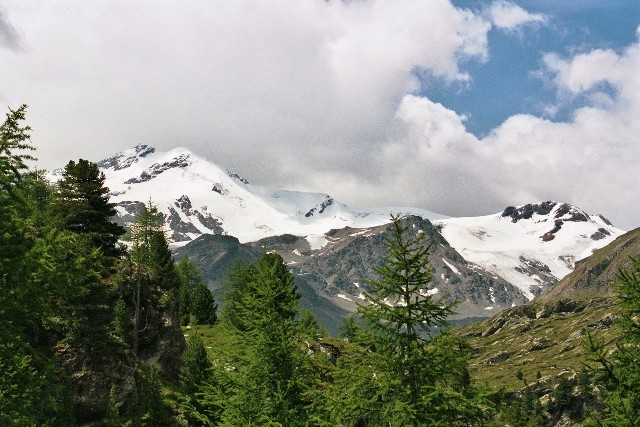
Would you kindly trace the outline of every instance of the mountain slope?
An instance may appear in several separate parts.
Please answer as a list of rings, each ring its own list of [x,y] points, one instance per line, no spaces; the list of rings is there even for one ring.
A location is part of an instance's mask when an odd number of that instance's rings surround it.
[[[640,228],[618,237],[614,242],[598,250],[591,256],[578,263],[576,270],[561,280],[545,294],[524,305],[506,310],[485,321],[463,327],[458,333],[468,338],[474,352],[472,367],[473,374],[480,380],[489,380],[497,388],[502,386],[515,387],[522,384],[514,375],[520,369],[529,380],[533,380],[539,370],[542,376],[541,383],[562,374],[568,377],[582,370],[585,355],[581,343],[587,331],[610,342],[618,333],[613,320],[620,315],[611,288],[616,279],[615,274],[619,268],[629,267],[629,256],[640,257]]]
[[[217,301],[222,301],[224,297],[221,283],[228,278],[227,274],[230,267],[239,259],[249,263],[256,261],[262,254],[264,246],[243,244],[236,237],[217,235],[203,235],[182,247],[176,249],[176,258],[188,257],[199,266],[208,285],[213,292]],[[301,295],[301,307],[312,311],[316,314],[318,321],[334,335],[339,334],[338,325],[350,312],[333,303],[330,298],[315,289],[312,283],[308,282],[304,276],[294,274],[296,284]]]
[[[392,207],[364,210],[351,208],[324,194],[273,189],[249,184],[247,180],[183,148],[160,152],[146,145],[139,145],[97,163],[106,176],[106,184],[111,190],[111,200],[117,204],[118,221],[125,225],[135,220],[135,214],[151,199],[163,215],[174,247],[179,247],[203,235],[230,235],[245,243],[287,234],[300,237],[308,242],[298,244],[311,251],[323,252],[323,248],[334,246],[337,238],[347,241],[338,230],[345,230],[349,234],[359,233],[366,234],[366,230],[389,223],[389,214],[412,215],[433,221],[438,239],[442,236],[472,269],[485,271],[515,286],[529,299],[542,292],[573,269],[575,262],[589,255],[595,248],[602,247],[622,233],[600,216],[592,216],[573,206],[554,202],[546,202],[506,208],[502,213],[479,217],[449,218],[421,209]],[[343,285],[340,291],[350,300],[359,294],[347,284],[358,281],[342,270],[335,280]],[[490,298],[484,307],[504,306],[505,301],[494,304]],[[442,263],[444,271],[454,271]],[[371,264],[360,269],[369,269]]]
[[[605,246],[624,232],[611,225],[603,216],[590,215],[578,208],[566,204],[548,201],[536,204],[529,204],[517,207],[509,207],[501,213],[486,216],[463,218],[452,218],[434,221],[447,241],[468,261],[476,264],[518,287],[530,299],[540,294],[573,270],[576,262],[591,255],[594,250]]]
[[[382,241],[390,235],[389,224],[363,229],[345,228],[332,230],[324,235],[325,244],[315,250],[305,237],[290,235],[275,236],[244,244],[229,236],[202,236],[176,250],[177,257],[188,256],[199,265],[212,288],[217,290],[220,279],[224,277],[230,253],[249,261],[255,260],[263,250],[274,251],[280,254],[288,265],[303,296],[302,305],[316,312],[321,322],[333,332],[340,321],[356,309],[358,303],[364,303],[363,291],[368,289],[367,280],[375,278],[374,267],[381,264],[386,254],[386,248]],[[429,221],[419,217],[406,217],[401,220],[409,227],[411,233],[425,233],[428,241],[432,241],[431,258],[434,280],[424,294],[442,296],[458,301],[457,314],[451,319],[464,319],[489,316],[505,308],[525,303],[526,299],[519,290],[507,282],[465,261],[446,241]]]
[[[165,152],[157,152],[152,147],[140,145],[97,163],[105,174],[107,184],[111,191],[112,201],[118,204],[118,213],[124,222],[130,222],[141,205],[151,199],[163,214],[175,242],[187,242],[203,234],[227,234],[236,237],[242,242],[254,241],[264,237],[289,233],[299,235],[321,235],[330,229],[348,226],[365,227],[389,222],[389,211],[368,212],[352,209],[338,202],[326,194],[273,189],[249,184],[247,180],[204,159],[184,148],[178,148]],[[425,217],[442,218],[442,216],[421,210],[412,209]]]

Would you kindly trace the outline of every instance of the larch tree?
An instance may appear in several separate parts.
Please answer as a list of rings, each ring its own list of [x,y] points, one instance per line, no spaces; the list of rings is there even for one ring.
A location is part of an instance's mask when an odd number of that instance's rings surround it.
[[[423,233],[412,231],[403,219],[392,215],[391,229],[384,241],[387,251],[383,264],[375,269],[377,279],[368,281],[370,292],[364,292],[367,304],[359,306],[358,311],[362,317],[363,328],[358,335],[365,349],[344,359],[336,372],[333,390],[338,400],[345,402],[332,408],[334,421],[348,425],[406,425],[457,426],[477,422],[485,417],[489,403],[471,386],[467,369],[469,353],[463,342],[446,331],[436,332],[446,326],[446,317],[453,313],[454,305],[443,298],[436,299],[428,291],[433,279],[429,256],[430,247]]]

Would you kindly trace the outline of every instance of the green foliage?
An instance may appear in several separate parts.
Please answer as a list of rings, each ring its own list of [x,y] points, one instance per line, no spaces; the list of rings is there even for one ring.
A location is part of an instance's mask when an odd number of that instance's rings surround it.
[[[131,317],[128,312],[126,304],[122,298],[119,298],[116,303],[114,307],[114,316],[113,325],[114,333],[122,342],[126,344],[130,344],[131,340]]]
[[[140,344],[140,331],[142,327],[142,312],[149,309],[151,305],[157,310],[168,310],[173,304],[177,304],[180,279],[162,225],[162,218],[156,207],[150,200],[137,215],[135,223],[131,225],[131,233],[129,237],[133,244],[130,253],[131,270],[133,274],[123,277],[121,288],[131,296],[133,308],[133,326],[132,337],[134,354],[138,355]]]
[[[252,292],[251,287],[251,276],[254,272],[256,267],[252,264],[248,264],[245,260],[238,258],[232,264],[227,273],[228,279],[222,282],[224,293],[224,304],[221,310],[221,316],[224,322],[230,329],[235,330],[244,331],[249,327],[244,320],[243,313],[243,301],[244,295]]]
[[[176,267],[180,280],[180,285],[179,298],[180,304],[179,309],[179,313],[181,325],[185,326],[189,324],[190,320],[191,306],[191,295],[197,284],[203,281],[201,272],[195,263],[185,256],[178,262]]]
[[[179,299],[180,303],[179,310],[180,319],[182,325],[187,325],[193,321],[197,325],[213,325],[217,320],[217,305],[212,293],[204,283],[201,272],[195,263],[187,257],[181,259],[176,268],[180,282]]]
[[[498,406],[498,413],[496,417],[496,425],[503,426],[505,425],[523,427],[539,427],[545,425],[547,418],[542,405],[532,386],[527,384],[520,392],[514,394],[508,398],[504,395],[499,399]]]
[[[162,396],[162,385],[159,375],[158,370],[154,367],[142,364],[138,369],[135,376],[135,389],[129,407],[129,412],[126,417],[129,419],[133,426],[148,427],[156,427],[170,425],[171,419],[169,411],[164,402]]]
[[[110,220],[116,213],[115,204],[109,202],[108,189],[104,184],[105,177],[95,164],[86,160],[81,159],[77,162],[71,161],[65,166],[62,176],[57,185],[55,199],[51,209],[58,226],[87,237],[93,247],[99,248],[107,257],[116,257],[121,254],[117,246],[118,239],[125,233],[125,229]]]
[[[296,341],[299,293],[280,255],[266,253],[254,264],[236,264],[226,285],[226,292],[223,328],[227,330],[232,341],[227,347],[220,349],[209,380],[203,387],[192,415],[207,426],[217,422],[230,426],[267,425],[295,426],[305,424],[304,405],[301,396],[301,374],[302,360],[299,346]]]
[[[120,412],[123,405],[123,403],[118,401],[115,386],[112,386],[110,390],[108,403],[107,408],[107,412],[105,416],[102,421],[102,425],[106,427],[122,425],[122,420]]]
[[[202,386],[209,378],[212,365],[208,358],[206,350],[202,340],[198,335],[194,334],[188,337],[186,350],[183,355],[182,366],[180,378],[180,383],[184,394],[193,395],[201,390]]]
[[[3,339],[0,343],[0,383],[0,425],[31,426],[39,426],[43,415],[38,408],[40,402],[43,397],[44,379],[32,366],[32,359],[17,345]]]
[[[212,325],[217,321],[217,313],[216,315],[217,307],[213,295],[207,286],[200,281],[193,290],[190,298],[191,300],[191,307],[190,311],[191,317],[196,325],[201,325],[205,324]]]
[[[21,179],[23,173],[28,169],[25,161],[34,160],[36,159],[25,151],[34,151],[36,149],[30,145],[30,126],[21,126],[21,122],[25,119],[26,105],[21,105],[18,109],[14,110],[10,108],[5,121],[0,127],[0,195],[11,194],[15,186]]]
[[[640,420],[640,259],[634,259],[631,268],[619,271],[619,279],[615,288],[623,315],[618,324],[622,330],[621,337],[615,342],[615,350],[611,353],[603,340],[594,339],[589,333],[584,343],[592,361],[598,364],[590,367],[596,372],[596,379],[603,389],[603,406],[601,414],[593,414],[590,421],[592,425],[605,426],[640,426]]]
[[[446,330],[436,335],[432,334],[434,327],[443,326],[447,316],[453,312],[452,306],[443,300],[435,300],[425,292],[433,278],[429,261],[429,248],[423,234],[411,234],[408,227],[397,217],[392,217],[392,234],[384,240],[388,253],[382,265],[375,269],[379,279],[368,282],[372,292],[364,293],[369,304],[358,308],[365,325],[359,338],[367,347],[340,361],[334,374],[335,381],[331,388],[329,402],[342,402],[338,405],[328,404],[331,420],[335,423],[349,425],[465,425],[479,422],[487,417],[490,405],[486,397],[471,385],[468,370],[469,351],[464,342]]]
[[[323,336],[328,336],[327,331],[319,325],[316,315],[312,311],[308,310],[303,310],[297,325],[297,330],[299,334],[303,337],[311,339],[317,339]]]
[[[338,327],[340,334],[339,336],[344,339],[353,342],[357,342],[359,336],[362,331],[362,326],[358,322],[357,317],[352,315],[344,318]]]

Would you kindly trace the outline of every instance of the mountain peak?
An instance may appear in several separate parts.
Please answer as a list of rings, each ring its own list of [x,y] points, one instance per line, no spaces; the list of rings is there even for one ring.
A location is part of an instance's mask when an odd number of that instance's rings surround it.
[[[557,220],[580,222],[584,222],[588,221],[589,217],[586,213],[579,209],[566,203],[560,203],[553,201],[546,201],[541,203],[531,204],[527,204],[516,207],[512,206],[507,207],[501,214],[502,217],[510,217],[513,223],[523,220],[531,219],[534,215],[545,216],[551,216]]]
[[[122,170],[139,161],[139,159],[154,153],[156,151],[153,147],[143,144],[138,144],[136,146],[118,153],[111,157],[103,160],[97,163],[98,167],[102,169]]]

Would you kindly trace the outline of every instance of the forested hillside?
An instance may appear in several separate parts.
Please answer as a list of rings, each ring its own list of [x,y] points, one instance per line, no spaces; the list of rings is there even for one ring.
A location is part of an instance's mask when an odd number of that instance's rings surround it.
[[[632,259],[612,278],[613,256],[596,257],[596,270],[580,265],[574,274],[586,274],[600,285],[602,276],[614,289],[603,307],[599,301],[564,299],[575,286],[584,290],[586,281],[570,278],[560,283],[563,299],[535,302],[500,314],[485,323],[456,332],[445,321],[457,309],[454,299],[429,291],[434,280],[429,237],[396,216],[382,238],[384,252],[355,312],[340,325],[340,336],[330,337],[311,311],[301,310],[301,293],[284,259],[276,253],[252,252],[249,261],[222,259],[227,269],[221,282],[223,299],[217,303],[194,260],[186,254],[176,264],[161,223],[163,219],[151,200],[138,212],[129,232],[113,221],[114,205],[109,199],[105,179],[96,164],[82,159],[69,161],[53,186],[37,168],[25,118],[26,106],[8,112],[0,132],[0,426],[517,426],[572,425],[632,426],[640,425],[640,326],[640,261]],[[563,351],[545,354],[560,361],[566,352],[586,368],[569,374],[553,366],[533,373],[536,352],[569,342]],[[584,316],[595,313],[608,323],[606,336]],[[561,338],[579,319],[586,325],[569,338]],[[626,255],[629,244],[617,242],[607,247]],[[504,367],[486,376],[483,366]],[[217,239],[222,249],[236,246]]]

